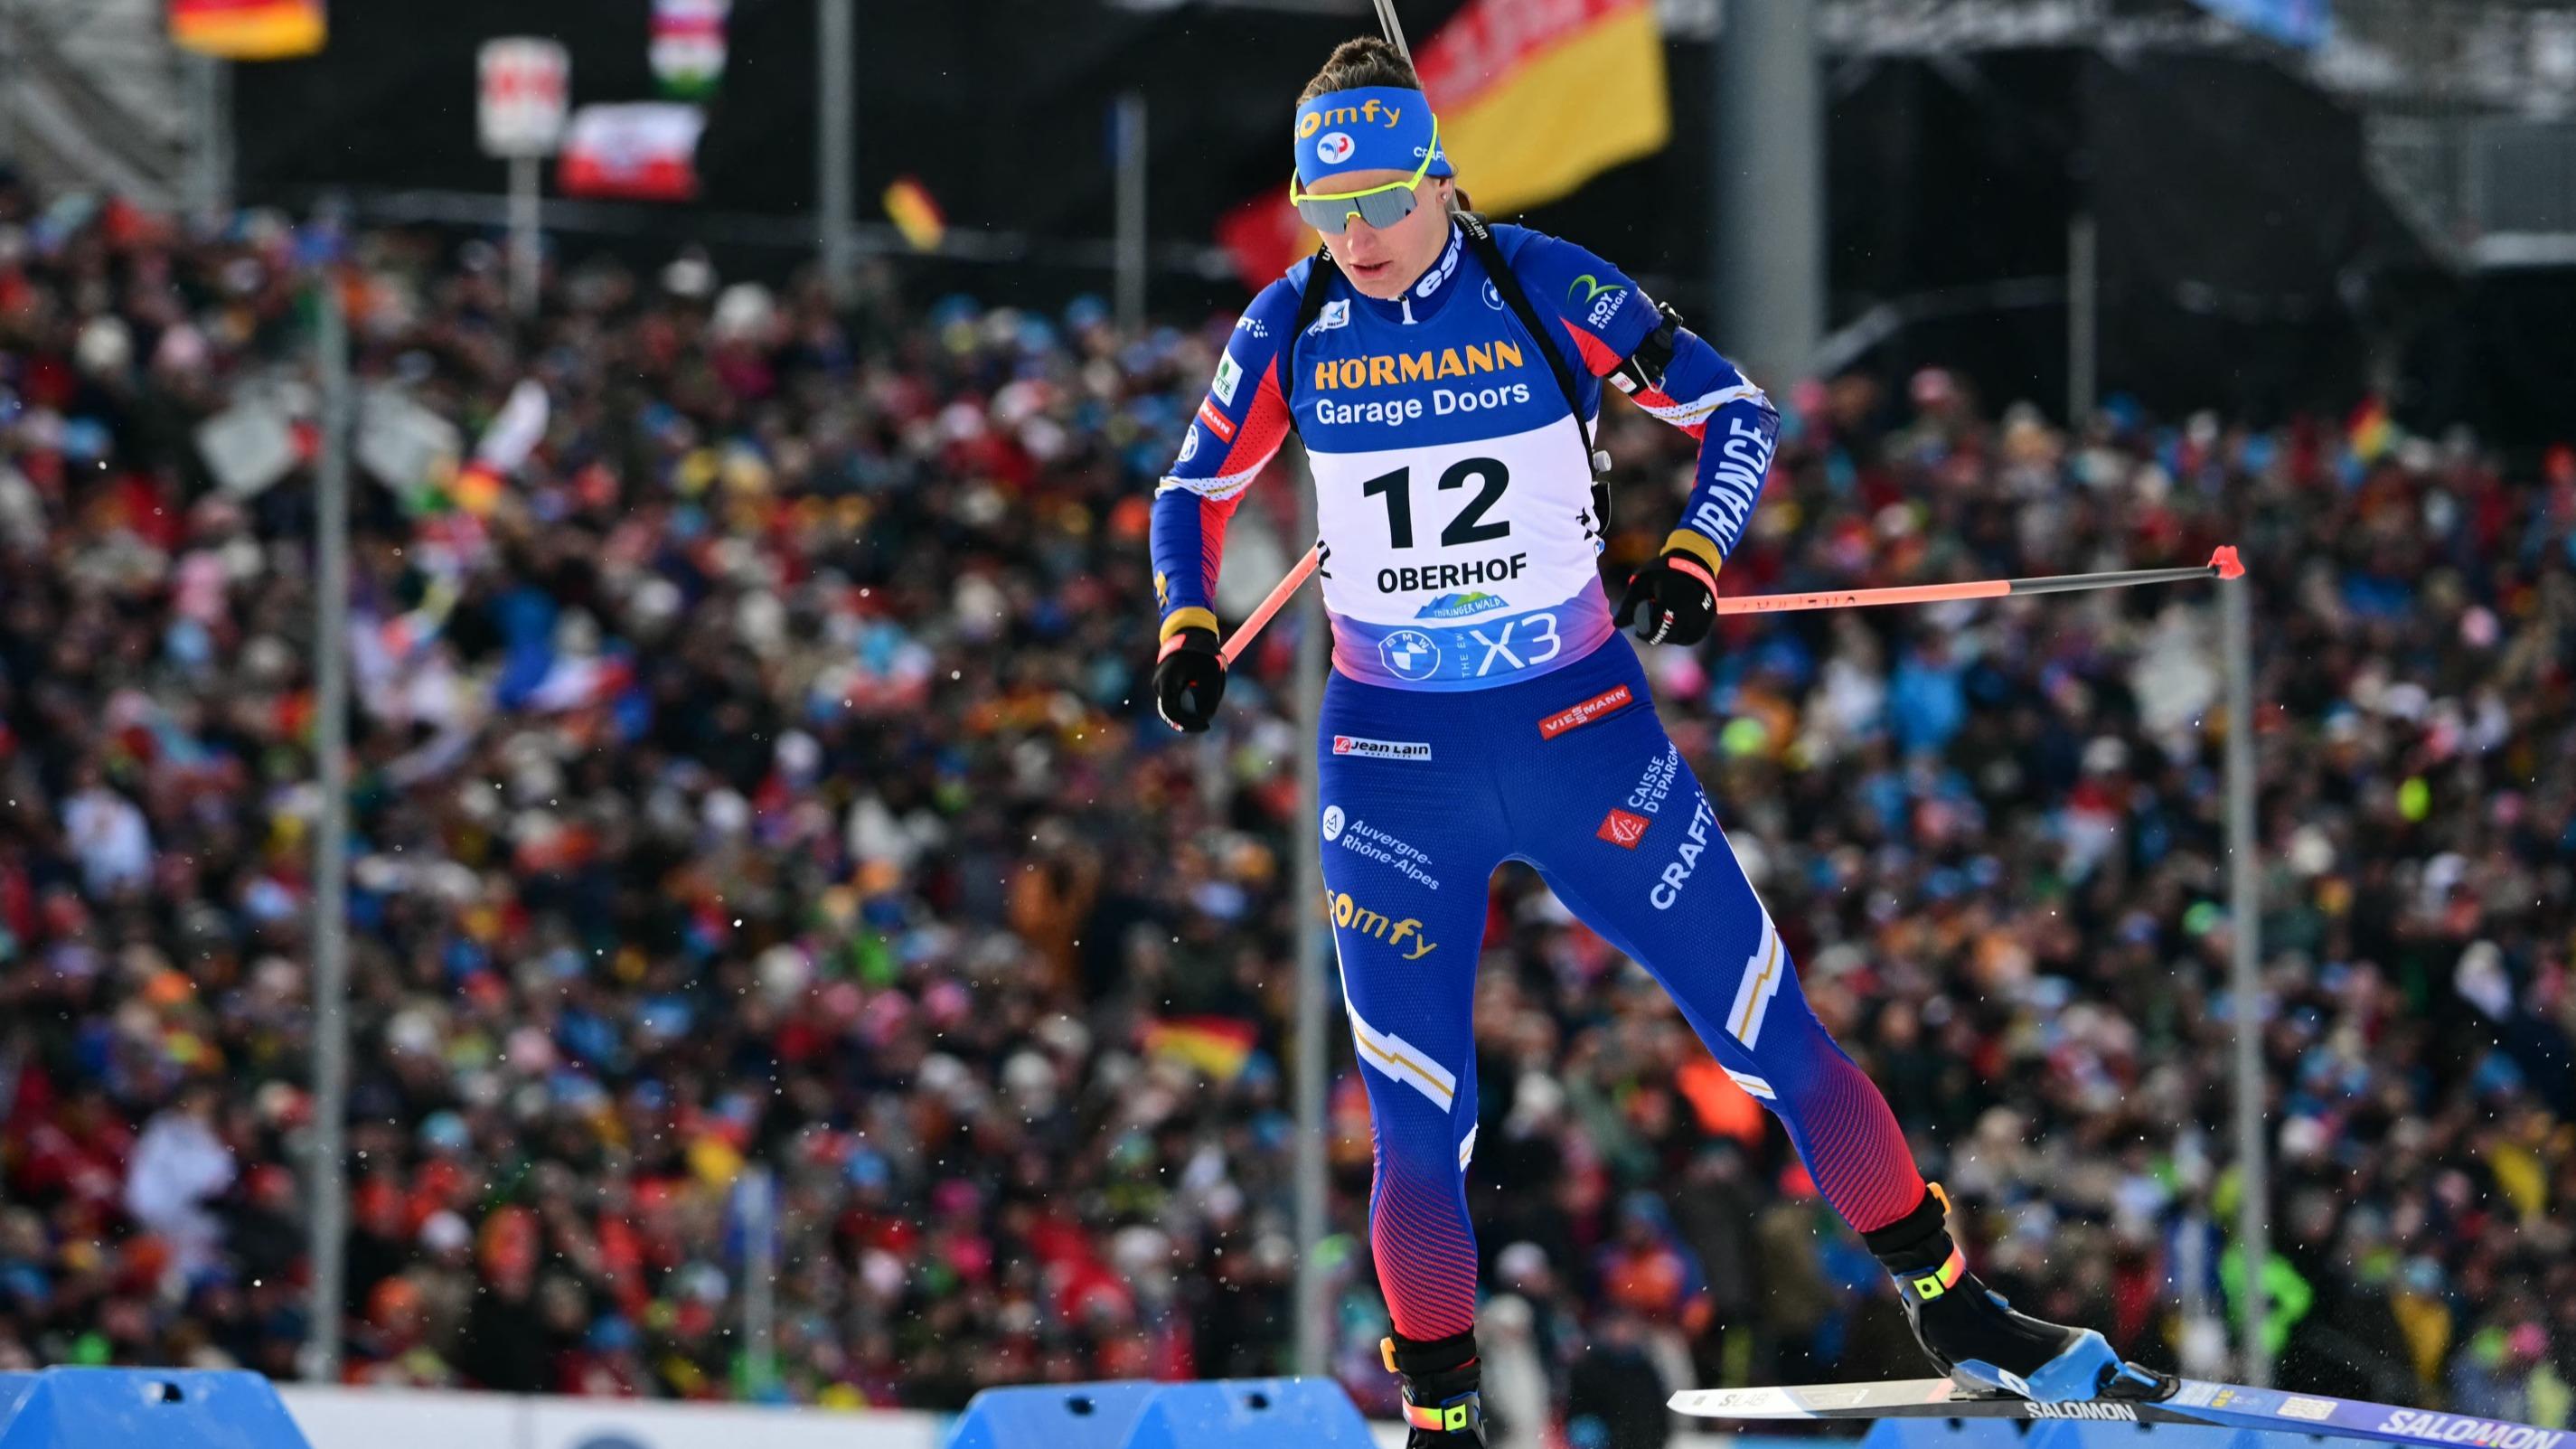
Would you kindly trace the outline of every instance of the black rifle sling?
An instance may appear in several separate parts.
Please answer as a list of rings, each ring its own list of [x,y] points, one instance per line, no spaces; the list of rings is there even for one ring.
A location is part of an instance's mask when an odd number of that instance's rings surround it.
[[[1570,369],[1482,217],[1470,211],[1457,214],[1466,239],[1501,296],[1539,349],[1568,406],[1578,432],[1597,521],[1596,531],[1606,534],[1610,518],[1611,497],[1604,475],[1609,463],[1606,453],[1596,451]]]
[[[1468,245],[1504,300],[1542,355],[1576,425],[1600,526],[1605,532],[1609,521],[1609,492],[1600,475],[1606,470],[1607,457],[1596,452],[1571,371],[1482,217],[1474,212],[1459,212],[1455,214]],[[1286,377],[1294,383],[1296,343],[1321,316],[1333,278],[1339,271],[1327,250],[1318,250],[1301,296],[1294,329],[1285,346]]]

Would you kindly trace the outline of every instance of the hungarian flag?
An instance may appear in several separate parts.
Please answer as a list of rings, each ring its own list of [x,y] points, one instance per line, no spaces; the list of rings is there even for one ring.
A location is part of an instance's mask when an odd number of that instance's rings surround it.
[[[323,0],[169,0],[170,39],[181,49],[234,60],[272,60],[307,55],[323,49],[326,33]]]
[[[727,56],[725,26],[731,0],[653,0],[649,63],[665,95],[686,99],[702,97],[716,90]]]
[[[1670,134],[1669,100],[1653,0],[1472,0],[1415,52],[1416,66],[1440,123],[1441,144],[1478,211],[1499,217],[1562,197],[1605,169],[1662,149]],[[1246,286],[1257,291],[1317,243],[1289,206],[1284,177],[1220,220],[1217,238],[1231,251]]]
[[[691,200],[698,190],[693,156],[704,127],[704,112],[695,105],[659,101],[582,106],[570,117],[559,162],[558,181],[568,195],[675,201]]]

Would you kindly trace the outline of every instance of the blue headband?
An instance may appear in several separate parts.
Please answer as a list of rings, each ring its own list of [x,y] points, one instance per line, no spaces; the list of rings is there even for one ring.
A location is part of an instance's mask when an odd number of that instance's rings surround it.
[[[1297,107],[1293,143],[1296,172],[1301,182],[1311,186],[1317,177],[1355,170],[1391,170],[1410,173],[1422,165],[1426,149],[1435,145],[1435,123],[1426,95],[1417,89],[1377,86],[1338,91],[1318,96]],[[1427,175],[1445,177],[1453,174],[1444,150],[1433,153]]]

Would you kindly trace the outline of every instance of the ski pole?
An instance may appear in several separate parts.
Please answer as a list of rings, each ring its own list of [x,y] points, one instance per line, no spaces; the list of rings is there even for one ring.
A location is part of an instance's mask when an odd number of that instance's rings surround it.
[[[1732,615],[1907,604],[2093,590],[2214,578],[2233,581],[2245,574],[2235,546],[2220,546],[2205,565],[1867,589],[1720,597],[1715,612]],[[1319,565],[1319,551],[1312,547],[1219,650],[1221,659],[1228,667]]]
[[[1221,663],[1229,668],[1259,632],[1319,567],[1321,543],[1310,547],[1294,567],[1279,582],[1229,639],[1222,644],[1219,651]]]
[[[2184,581],[2201,578],[2238,579],[2245,573],[2234,546],[2219,546],[2208,563],[2199,566],[2062,575],[2031,578],[1787,594],[1720,597],[1716,611],[1720,614],[1746,614],[1916,603],[2078,591]]]

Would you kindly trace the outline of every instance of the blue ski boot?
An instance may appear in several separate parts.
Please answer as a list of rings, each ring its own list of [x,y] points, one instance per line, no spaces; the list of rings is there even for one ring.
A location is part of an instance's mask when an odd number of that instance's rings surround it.
[[[1404,1416],[1408,1426],[1407,1449],[1483,1449],[1488,1443],[1480,1397],[1481,1367],[1472,1330],[1441,1339],[1418,1343],[1393,1335],[1382,1340],[1381,1347],[1387,1370],[1401,1376]]]
[[[1962,1387],[1984,1395],[2008,1394],[2045,1404],[2108,1398],[2149,1402],[2169,1396],[2178,1386],[2171,1377],[2121,1360],[2100,1332],[2050,1323],[2010,1309],[2008,1300],[1986,1288],[1967,1269],[1964,1256],[1945,1229],[1948,1198],[1938,1184],[1930,1184],[1922,1203],[1902,1220],[1862,1235],[1871,1251],[1893,1273],[1910,1323],[1921,1346],[1943,1372]]]

